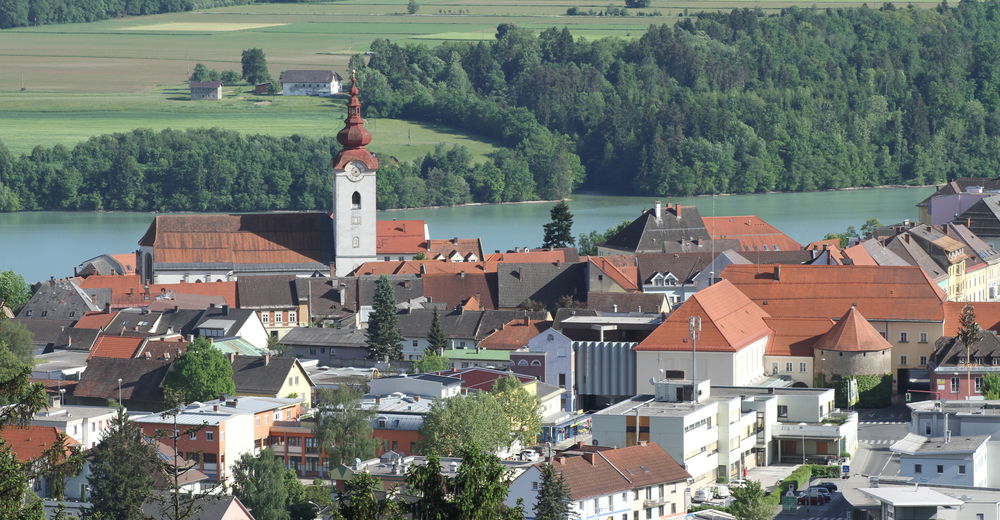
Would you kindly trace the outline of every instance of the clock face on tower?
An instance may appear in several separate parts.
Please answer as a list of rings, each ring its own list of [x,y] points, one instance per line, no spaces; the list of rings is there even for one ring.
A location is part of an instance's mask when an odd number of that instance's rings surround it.
[[[345,172],[350,180],[354,181],[358,181],[361,179],[362,171],[362,163],[356,162],[350,162],[345,168]]]

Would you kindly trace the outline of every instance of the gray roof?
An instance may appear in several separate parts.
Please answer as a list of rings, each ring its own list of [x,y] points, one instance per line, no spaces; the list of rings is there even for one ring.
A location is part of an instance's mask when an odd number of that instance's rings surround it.
[[[504,324],[516,318],[527,316],[532,320],[547,319],[547,312],[543,311],[527,312],[520,310],[484,310],[482,311],[464,311],[438,312],[439,320],[443,331],[448,338],[457,339],[471,339],[480,340],[498,329]],[[402,336],[409,338],[426,338],[429,332],[433,318],[434,310],[415,309],[398,314],[398,322]]]
[[[695,240],[706,241],[711,238],[707,231],[696,207],[690,206],[683,206],[679,217],[673,208],[663,208],[660,219],[656,218],[654,209],[649,209],[645,211],[635,220],[602,245],[620,250],[632,252],[664,252],[664,244],[673,242],[678,243]],[[736,244],[735,249],[739,249],[739,240],[732,240]]]
[[[944,277],[948,276],[947,269],[943,268],[918,244],[913,240],[907,240],[905,235],[900,235],[891,239],[886,247],[909,264],[913,266],[919,266],[933,280],[938,280]]]
[[[37,289],[29,301],[18,313],[18,318],[27,318],[61,320],[76,320],[83,316],[85,312],[99,310],[104,307],[102,299],[109,299],[110,295],[105,298],[101,298],[108,290],[82,290],[69,279],[54,279],[37,284]]]
[[[294,69],[283,71],[280,76],[281,83],[331,83],[335,78],[338,82],[342,79],[340,75],[331,70],[301,70]]]
[[[292,369],[299,362],[294,358],[266,356],[260,357],[238,356],[232,361],[234,382],[238,393],[268,394],[276,395],[280,390]]]
[[[109,334],[117,335],[125,332],[145,334],[153,333],[158,331],[154,328],[163,313],[143,311],[142,312],[128,311],[121,311],[116,314],[109,324],[105,327],[105,331]]]
[[[988,244],[980,238],[963,224],[947,223],[944,228],[947,235],[964,243],[968,248],[982,259],[986,261],[993,261],[1000,257],[1000,252],[996,251],[993,246]]]
[[[1000,237],[1000,194],[986,197],[975,203],[957,218],[955,220],[961,222],[968,222],[970,230],[978,236],[982,237],[995,238]]]
[[[666,295],[661,293],[625,293],[589,292],[587,299],[588,308],[606,312],[633,312],[645,310],[646,312],[657,311],[663,306]]]
[[[350,308],[357,309],[361,306],[368,306],[373,304],[376,284],[380,276],[364,275],[364,276],[340,278],[339,281],[347,284],[346,297],[347,304]],[[396,302],[403,302],[424,296],[423,280],[417,275],[387,275],[393,289]]]
[[[190,516],[190,520],[224,520],[226,513],[235,501],[240,509],[245,509],[236,497],[231,496],[211,495],[199,497],[197,510]],[[142,504],[142,514],[154,518],[158,517],[161,512],[161,503],[152,500],[148,500]]]
[[[697,253],[649,253],[636,255],[640,282],[646,285],[656,273],[671,274],[682,284],[690,284],[701,271],[710,264],[716,255],[710,252],[699,252]]]
[[[587,276],[587,264],[582,262],[578,263],[555,263],[501,263],[497,265],[498,285],[498,303],[500,308],[513,308],[530,299],[540,302],[548,308],[554,308],[561,297],[568,296],[580,302],[586,298]]]
[[[195,328],[195,326],[202,313],[202,310],[194,310],[180,309],[178,310],[169,310],[162,312],[155,333],[160,334],[174,333],[175,334],[190,334]]]
[[[931,358],[931,363],[936,367],[947,366],[956,367],[960,364],[965,364],[960,360],[966,356],[966,346],[956,337],[941,337],[935,343],[935,348]],[[982,331],[980,340],[970,346],[967,354],[973,358],[983,358],[985,364],[992,367],[994,359],[1000,359],[1000,339],[995,331]]]
[[[879,266],[906,266],[910,265],[901,257],[874,239],[869,239],[859,243],[868,253]]]
[[[909,455],[921,455],[974,452],[990,439],[990,435],[970,436],[953,436],[947,440],[941,437],[933,438],[912,433],[908,433],[904,438],[891,445],[891,451]]]
[[[245,309],[236,309],[226,306],[221,307],[211,307],[202,311],[195,326],[195,329],[203,327],[209,328],[224,328],[224,336],[234,335],[249,319],[257,319],[256,314],[253,310]],[[225,329],[223,325],[230,325]]]
[[[57,349],[77,350],[89,353],[102,331],[98,329],[92,329],[68,327],[61,333],[56,341],[52,344],[52,348]]]
[[[280,341],[281,345],[294,346],[347,347],[365,347],[367,343],[365,331],[352,327],[335,328],[301,327],[291,329]]]
[[[32,368],[33,373],[42,373],[74,369],[87,366],[87,359],[90,353],[86,352],[60,350],[52,352],[38,355],[34,357],[35,364]]]
[[[240,276],[237,281],[237,288],[240,308],[252,309],[288,308],[296,306],[299,300],[296,289],[296,275],[270,275],[268,276]]]
[[[34,345],[41,347],[47,347],[53,345],[64,331],[72,326],[75,320],[38,319],[32,318],[14,318],[13,320],[27,328],[32,335]]]
[[[389,379],[416,379],[425,381],[434,382],[447,386],[460,385],[463,381],[458,378],[434,374],[424,373],[419,374],[386,376],[379,378],[384,380]]]
[[[77,273],[79,276],[100,275],[122,275],[126,274],[126,269],[121,263],[109,255],[100,255],[98,256],[81,262],[80,267]]]

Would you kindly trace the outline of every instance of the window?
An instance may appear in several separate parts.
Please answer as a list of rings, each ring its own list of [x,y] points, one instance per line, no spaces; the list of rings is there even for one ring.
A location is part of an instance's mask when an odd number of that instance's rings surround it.
[[[47,310],[43,310],[41,314],[42,317],[46,317],[47,315]]]
[[[777,374],[778,370],[778,363],[774,362],[773,364],[772,362],[772,374]]]
[[[566,374],[564,373],[560,373],[558,378],[559,386],[563,388],[567,387],[566,386]]]
[[[352,209],[361,209],[361,196],[359,192],[355,191],[352,195]]]
[[[532,490],[538,490],[538,482],[536,481],[532,481]]]
[[[908,356],[906,355],[901,355],[900,358],[900,365],[907,365],[908,361]]]
[[[807,371],[807,363],[805,362],[800,362],[799,367],[799,371],[804,373],[805,372]]]
[[[595,511],[599,510],[600,506],[599,503],[600,503],[600,499],[599,498],[595,498],[593,501],[593,506]]]
[[[412,340],[411,344],[413,348],[414,347],[418,347],[419,345],[419,340]]]
[[[188,439],[193,441],[196,440],[197,440],[197,431],[190,431],[188,435]]]
[[[919,338],[919,342],[922,343],[928,343],[928,333],[924,332],[921,332]]]
[[[914,467],[914,473],[918,474],[921,473],[922,473],[922,464],[915,464]]]
[[[966,474],[966,466],[964,465],[959,465],[958,469],[958,473],[961,474]]]
[[[900,336],[899,342],[902,343],[907,343],[908,341],[908,333],[904,331],[902,331],[901,330],[899,338]]]
[[[920,365],[922,366],[926,366],[927,362],[927,356],[920,356]]]
[[[647,509],[646,510],[646,518],[647,520],[651,520],[653,516],[653,509],[651,508]]]
[[[352,247],[355,248],[359,248],[360,246],[360,242],[359,237],[355,236],[352,240]]]
[[[793,363],[791,362],[786,362],[785,372],[791,372],[793,367]]]
[[[777,408],[777,413],[779,418],[787,418],[788,414],[788,409],[787,405],[778,405]]]
[[[937,465],[936,466],[936,472],[939,474],[943,474],[943,465],[939,465],[941,464]]]
[[[541,366],[541,362],[540,361],[536,359],[531,361],[531,366]]]
[[[957,377],[952,377],[951,380],[950,385],[951,393],[958,393],[959,391],[959,378]]]
[[[645,491],[645,496],[646,500],[650,500],[653,498],[652,493],[653,488],[651,487],[647,487]]]
[[[212,431],[206,431],[206,440],[209,441],[214,441],[214,432]]]
[[[297,315],[295,311],[288,311],[288,321],[293,323],[297,322]]]
[[[265,311],[261,313],[261,320],[265,325],[269,323],[269,321],[270,313]]]
[[[980,393],[981,393],[982,389],[982,384],[983,378],[981,377],[976,377],[974,380],[974,384],[975,392]]]

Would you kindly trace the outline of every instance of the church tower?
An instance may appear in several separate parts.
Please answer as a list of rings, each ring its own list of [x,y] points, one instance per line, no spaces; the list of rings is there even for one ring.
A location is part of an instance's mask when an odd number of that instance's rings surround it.
[[[335,252],[335,276],[346,276],[363,263],[376,261],[376,173],[378,166],[378,159],[364,148],[371,142],[372,136],[365,128],[362,118],[356,77],[352,76],[352,82],[345,126],[336,136],[343,149],[333,158],[332,165],[334,173],[334,196],[333,201]]]

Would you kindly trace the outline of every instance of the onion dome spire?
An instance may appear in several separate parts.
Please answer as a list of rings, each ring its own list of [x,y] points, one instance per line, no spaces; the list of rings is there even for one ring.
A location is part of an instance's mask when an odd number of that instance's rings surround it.
[[[353,72],[351,78],[352,84],[350,90],[350,99],[347,105],[347,117],[345,120],[345,126],[337,135],[338,142],[346,149],[357,148],[361,148],[370,143],[372,138],[371,134],[367,130],[364,126],[364,122],[361,116],[361,105],[358,98],[359,90],[357,84],[357,78]]]

